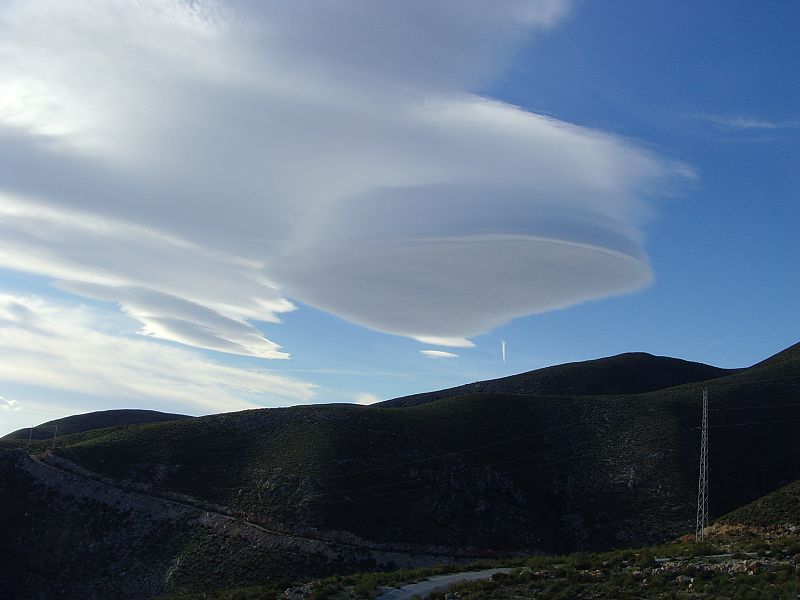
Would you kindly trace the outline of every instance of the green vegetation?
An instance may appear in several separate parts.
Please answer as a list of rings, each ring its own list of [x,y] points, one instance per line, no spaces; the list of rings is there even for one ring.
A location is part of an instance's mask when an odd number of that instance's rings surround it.
[[[766,599],[795,599],[800,590],[800,555],[794,550],[800,547],[800,538],[792,536],[774,540],[768,544],[768,556],[757,558],[745,553],[746,547],[735,554],[719,556],[723,549],[710,544],[680,542],[646,548],[621,550],[601,553],[578,553],[561,556],[542,556],[484,563],[456,568],[443,566],[434,568],[337,576],[311,582],[294,588],[304,592],[309,600],[350,600],[375,598],[383,587],[397,587],[435,575],[470,570],[480,570],[500,565],[516,567],[510,574],[496,574],[491,579],[451,586],[447,597],[465,600],[535,598],[544,600],[682,598],[759,600]],[[194,597],[221,600],[247,599],[268,600],[279,597],[277,588],[239,588],[230,590],[219,590]],[[162,600],[181,600],[189,596],[175,595]],[[437,592],[430,598],[442,600],[446,594]]]
[[[256,586],[251,586],[225,590],[207,591],[196,591],[185,593],[174,594],[165,596],[160,596],[155,600],[278,600],[288,585],[280,584],[278,585]]]
[[[358,573],[351,575],[338,575],[302,584],[290,584],[282,583],[278,585],[246,587],[203,592],[199,595],[175,594],[161,597],[157,600],[187,600],[191,598],[206,598],[210,600],[271,600],[278,597],[288,588],[300,588],[307,594],[308,600],[335,600],[355,598],[362,599],[373,598],[381,587],[397,587],[410,583],[424,580],[432,576],[457,572],[490,568],[495,566],[495,562],[482,562],[463,566],[443,565],[414,569],[405,569],[382,572]]]
[[[792,559],[768,563],[751,561],[754,571],[747,571],[746,561],[722,561],[706,560],[666,562],[660,566],[641,568],[637,565],[611,564],[600,555],[585,569],[577,569],[567,566],[553,570],[534,567],[518,570],[506,576],[495,576],[492,580],[458,585],[451,590],[452,597],[464,600],[492,599],[497,600],[532,597],[543,600],[614,599],[645,599],[649,598],[739,600],[795,599],[800,591],[797,563]],[[434,594],[431,599],[443,599],[445,594]]]

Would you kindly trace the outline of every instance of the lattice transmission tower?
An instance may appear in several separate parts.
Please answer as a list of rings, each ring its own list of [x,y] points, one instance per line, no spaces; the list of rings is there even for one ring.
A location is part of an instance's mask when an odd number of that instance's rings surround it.
[[[701,437],[700,465],[698,485],[696,529],[696,541],[703,541],[705,529],[708,525],[709,514],[708,505],[709,500],[708,485],[708,389],[703,389],[702,412]]]

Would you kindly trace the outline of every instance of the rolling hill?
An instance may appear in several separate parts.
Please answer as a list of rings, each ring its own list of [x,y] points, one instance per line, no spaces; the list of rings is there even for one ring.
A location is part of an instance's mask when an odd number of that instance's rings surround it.
[[[71,416],[46,422],[32,428],[25,428],[15,431],[0,438],[4,440],[28,440],[29,436],[35,440],[51,438],[56,434],[64,435],[97,429],[194,418],[186,415],[167,413],[150,410],[128,409],[119,409],[93,412]]]
[[[34,442],[34,460],[18,449],[6,450],[5,480],[16,486],[15,502],[31,503],[27,518],[10,519],[10,552],[28,562],[45,552],[63,573],[75,561],[97,561],[80,548],[65,556],[63,548],[49,542],[39,525],[61,519],[63,533],[78,541],[78,525],[96,484],[115,488],[122,508],[142,496],[191,508],[187,526],[176,517],[145,519],[158,525],[159,560],[141,565],[151,590],[180,591],[191,581],[205,585],[230,585],[243,571],[253,574],[249,583],[272,581],[282,572],[346,572],[364,564],[407,563],[434,555],[458,557],[603,549],[663,542],[693,529],[701,390],[708,387],[711,400],[710,464],[712,517],[723,515],[800,478],[800,353],[796,346],[748,369],[731,371],[643,355],[629,355],[553,368],[544,395],[499,379],[502,391],[474,391],[408,406],[318,405],[256,410],[59,435],[54,452],[48,442]],[[120,538],[102,556],[119,556],[119,546],[146,549],[153,533],[118,523],[115,501],[107,518]],[[85,485],[50,483],[37,464],[71,476]],[[252,527],[265,528],[284,541],[257,541]],[[649,390],[601,395],[599,390]],[[639,361],[658,367],[647,373]],[[532,371],[530,381],[547,381]],[[310,547],[318,554],[309,567]],[[204,522],[215,514],[216,526]],[[702,372],[713,378],[698,382]]]
[[[723,369],[700,363],[642,353],[626,353],[610,357],[543,368],[525,373],[487,381],[477,382],[443,390],[407,396],[382,402],[383,406],[396,407],[423,404],[444,398],[475,393],[502,393],[569,396],[638,394],[695,382],[705,381],[737,373],[740,369]]]

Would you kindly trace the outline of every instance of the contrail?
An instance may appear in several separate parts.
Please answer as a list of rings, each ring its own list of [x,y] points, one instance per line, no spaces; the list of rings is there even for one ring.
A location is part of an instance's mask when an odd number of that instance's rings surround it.
[[[505,364],[506,360],[506,341],[502,339],[501,344],[501,350],[503,363]]]

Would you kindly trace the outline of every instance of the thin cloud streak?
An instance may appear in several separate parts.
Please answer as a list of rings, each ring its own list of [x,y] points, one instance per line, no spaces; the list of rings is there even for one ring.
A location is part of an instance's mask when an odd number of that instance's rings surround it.
[[[789,129],[795,129],[800,127],[800,120],[788,121],[774,121],[745,116],[716,115],[714,114],[701,113],[694,116],[698,119],[727,129],[740,130],[764,130],[769,131]]]
[[[196,352],[135,336],[128,321],[97,309],[59,304],[36,297],[5,294],[0,296],[0,380],[84,394],[96,397],[159,400],[192,407],[197,412],[204,413],[311,402],[315,395],[314,385],[267,372],[231,367],[212,361]]]
[[[430,358],[437,359],[445,359],[456,358],[460,355],[450,352],[437,350],[429,350],[420,350],[420,353]]]

